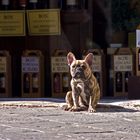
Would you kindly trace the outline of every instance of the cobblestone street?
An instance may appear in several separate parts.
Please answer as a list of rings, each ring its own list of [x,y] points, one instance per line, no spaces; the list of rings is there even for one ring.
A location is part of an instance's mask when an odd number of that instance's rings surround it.
[[[61,109],[59,105],[63,104],[55,102],[53,107],[52,103],[48,104],[48,108],[44,103],[44,106],[39,106],[41,105],[35,106],[32,102],[32,107],[28,101],[28,106],[22,105],[24,106],[12,105],[4,105],[0,107],[0,113],[1,111],[0,120],[0,140],[61,140],[102,140],[140,140],[140,104],[134,104],[126,103],[122,103],[122,105],[111,105],[107,104],[98,106],[96,113],[89,113],[85,111],[81,112],[68,112]]]

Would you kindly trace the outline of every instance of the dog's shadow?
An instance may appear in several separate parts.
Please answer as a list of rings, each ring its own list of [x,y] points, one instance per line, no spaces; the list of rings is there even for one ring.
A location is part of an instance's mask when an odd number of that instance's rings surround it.
[[[101,103],[102,104],[97,104],[96,111],[97,112],[113,112],[111,113],[115,112],[113,113],[118,112],[140,112],[140,106],[139,109],[136,109],[135,107],[135,109],[124,106],[118,105],[105,104]],[[73,111],[75,112],[79,112],[88,111],[88,109],[80,109],[82,110]],[[62,107],[61,105],[61,109],[65,110],[66,105],[63,105]]]
[[[96,111],[99,112],[139,112],[140,110],[126,107],[126,106],[117,105],[105,104],[98,104],[96,108]]]

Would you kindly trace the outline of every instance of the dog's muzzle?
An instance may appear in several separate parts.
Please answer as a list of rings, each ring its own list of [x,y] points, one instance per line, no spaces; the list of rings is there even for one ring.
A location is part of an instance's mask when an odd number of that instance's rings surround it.
[[[74,76],[74,78],[85,78],[84,71],[82,68],[78,67],[79,68],[76,68]]]

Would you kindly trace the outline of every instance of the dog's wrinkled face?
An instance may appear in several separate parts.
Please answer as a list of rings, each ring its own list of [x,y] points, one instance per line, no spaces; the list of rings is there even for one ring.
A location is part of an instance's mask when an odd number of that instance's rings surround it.
[[[92,65],[93,58],[93,54],[91,53],[90,53],[86,56],[84,60],[76,60],[76,59],[73,53],[69,52],[71,53],[68,53],[67,57],[68,65],[70,65],[70,71],[72,78],[77,79],[85,80],[86,79],[90,76],[92,72],[91,73],[91,68],[90,68]]]

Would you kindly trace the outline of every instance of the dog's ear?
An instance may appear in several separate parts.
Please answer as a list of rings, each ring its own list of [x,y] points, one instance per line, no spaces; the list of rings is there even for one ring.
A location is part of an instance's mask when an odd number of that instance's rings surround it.
[[[94,57],[92,53],[89,53],[85,58],[84,60],[89,64],[90,67],[93,63],[93,57]]]
[[[73,53],[71,52],[70,51],[67,55],[67,59],[68,65],[72,65],[71,64],[75,59],[76,61],[76,59]]]

